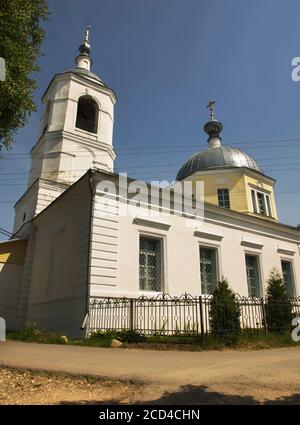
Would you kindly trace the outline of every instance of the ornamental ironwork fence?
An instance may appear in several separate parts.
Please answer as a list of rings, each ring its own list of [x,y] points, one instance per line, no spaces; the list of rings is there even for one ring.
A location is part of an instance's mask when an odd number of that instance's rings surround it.
[[[194,296],[187,294],[177,297],[166,294],[160,294],[156,297],[122,298],[111,297],[95,298],[91,301],[89,313],[86,324],[87,335],[96,331],[117,330],[115,331],[132,330],[144,335],[175,335],[179,336],[196,335],[208,335],[211,331],[211,310],[212,296]],[[235,301],[239,309],[239,321],[240,329],[252,332],[263,332],[286,330],[287,323],[291,324],[292,317],[300,316],[300,298],[291,298],[285,302],[279,301],[268,305],[267,299],[254,297],[243,297],[236,294]],[[228,324],[227,312],[221,308],[222,313],[217,319],[217,327],[226,332]]]

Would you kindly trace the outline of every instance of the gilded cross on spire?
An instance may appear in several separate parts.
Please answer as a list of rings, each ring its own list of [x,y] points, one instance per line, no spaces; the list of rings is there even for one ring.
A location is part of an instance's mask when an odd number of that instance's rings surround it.
[[[89,33],[91,29],[91,25],[90,25],[88,26],[87,27],[85,33],[85,45],[90,46],[89,43]]]
[[[214,108],[213,110],[213,108],[216,103],[214,100],[210,100],[207,106],[207,107],[210,111],[210,119],[212,122],[215,118]]]

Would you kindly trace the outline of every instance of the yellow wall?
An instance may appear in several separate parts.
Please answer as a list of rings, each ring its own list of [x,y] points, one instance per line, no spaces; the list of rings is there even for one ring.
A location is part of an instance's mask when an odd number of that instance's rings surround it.
[[[17,264],[21,265],[25,263],[24,262],[26,250],[27,241],[25,240],[15,240],[13,241],[9,241],[2,243],[0,243],[0,263],[13,264]]]
[[[225,188],[229,189],[231,210],[247,213],[264,218],[271,219],[271,218],[253,213],[251,194],[251,185],[255,187],[257,190],[262,189],[262,191],[267,191],[270,195],[271,205],[273,217],[277,220],[278,219],[274,194],[274,185],[269,183],[262,177],[258,175],[255,178],[244,170],[238,171],[236,169],[232,172],[216,171],[212,174],[204,174],[195,176],[191,179],[194,181],[202,181],[204,184],[204,200],[206,202],[218,205],[217,189]]]

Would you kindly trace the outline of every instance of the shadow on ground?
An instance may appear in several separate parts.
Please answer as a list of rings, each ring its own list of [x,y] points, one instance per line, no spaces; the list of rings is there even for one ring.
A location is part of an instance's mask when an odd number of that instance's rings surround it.
[[[143,405],[255,405],[259,404],[268,405],[300,405],[300,393],[292,394],[294,395],[264,401],[262,402],[257,400],[251,396],[229,395],[223,393],[208,391],[206,386],[197,386],[187,385],[185,386],[181,386],[177,391],[171,392],[166,392],[159,398],[151,400],[147,400],[127,402],[122,402],[122,400],[114,399],[104,401],[90,400],[83,400],[76,402],[71,402],[63,401],[59,404],[75,404],[108,405],[135,404],[136,405],[142,404]]]

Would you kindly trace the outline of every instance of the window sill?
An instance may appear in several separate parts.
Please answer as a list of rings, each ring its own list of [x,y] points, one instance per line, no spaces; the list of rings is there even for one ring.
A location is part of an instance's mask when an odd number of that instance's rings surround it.
[[[278,220],[273,216],[272,216],[264,214],[253,212],[251,212],[252,215],[256,217],[267,219],[274,220]]]
[[[89,136],[97,140],[98,140],[98,133],[89,132],[89,131],[76,127],[75,128],[75,132],[77,132],[87,136]]]

